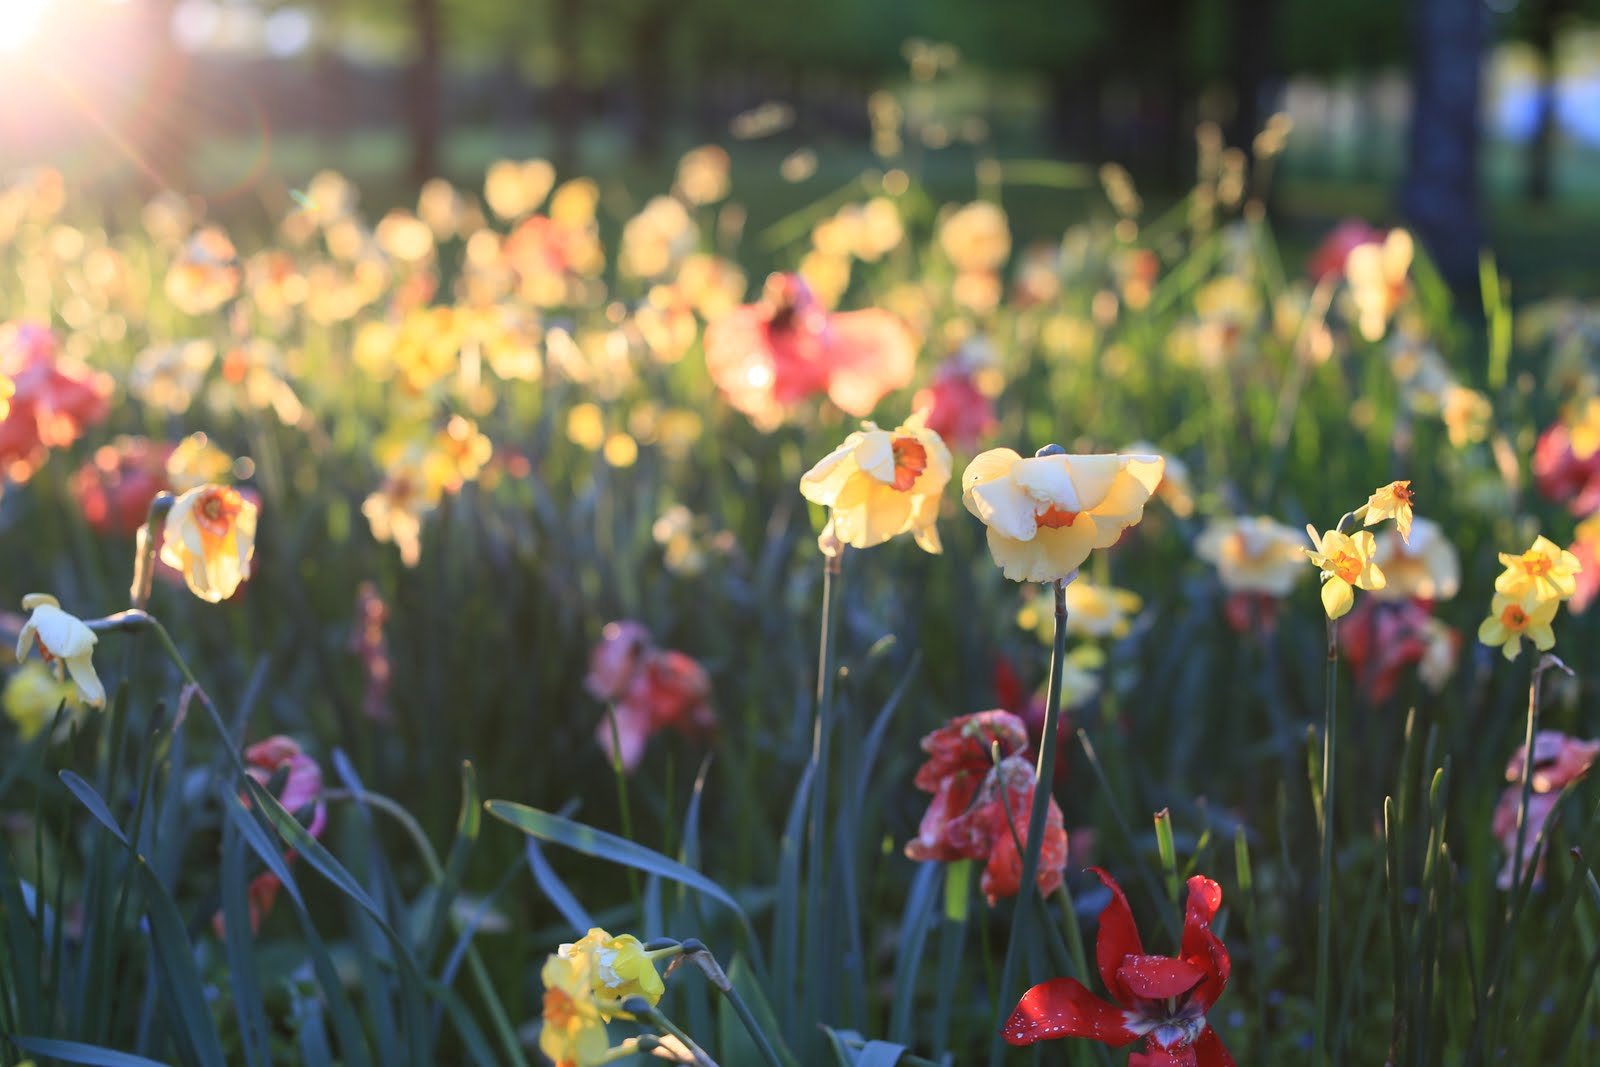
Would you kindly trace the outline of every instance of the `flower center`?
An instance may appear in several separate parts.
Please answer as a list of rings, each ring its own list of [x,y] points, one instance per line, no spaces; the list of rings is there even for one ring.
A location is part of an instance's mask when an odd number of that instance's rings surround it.
[[[549,989],[544,992],[543,1003],[543,1018],[546,1024],[559,1029],[567,1029],[575,1021],[577,1014],[575,1003],[572,997],[561,989]]]
[[[1525,630],[1529,622],[1529,618],[1521,606],[1517,604],[1510,604],[1501,613],[1501,622],[1508,630],[1514,633],[1520,633]]]
[[[196,521],[204,533],[216,538],[225,537],[240,509],[241,498],[238,492],[230,488],[217,488],[204,494],[195,508]]]
[[[1530,552],[1523,555],[1521,562],[1522,569],[1529,577],[1536,578],[1548,575],[1552,568],[1552,562],[1550,558],[1541,554]]]
[[[1349,551],[1339,551],[1329,557],[1329,568],[1335,576],[1349,584],[1355,584],[1363,569],[1363,563],[1360,557]]]
[[[1080,513],[1064,509],[1056,505],[1052,504],[1036,512],[1036,522],[1039,527],[1054,529],[1072,526]]]
[[[892,449],[894,461],[894,474],[893,489],[904,492],[909,491],[926,468],[927,464],[927,456],[925,447],[912,437],[899,437],[892,440]]]
[[[1404,484],[1397,484],[1392,487],[1392,495],[1397,503],[1406,506],[1411,506],[1414,501],[1413,494],[1408,485]]]

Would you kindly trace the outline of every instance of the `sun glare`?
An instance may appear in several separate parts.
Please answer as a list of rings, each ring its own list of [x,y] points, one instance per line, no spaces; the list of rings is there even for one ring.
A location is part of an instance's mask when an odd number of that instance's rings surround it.
[[[0,0],[0,52],[20,51],[35,40],[52,4],[52,0]]]

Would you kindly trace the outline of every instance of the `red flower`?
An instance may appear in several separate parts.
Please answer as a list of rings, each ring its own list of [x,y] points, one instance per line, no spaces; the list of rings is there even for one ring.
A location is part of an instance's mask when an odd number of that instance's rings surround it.
[[[656,649],[646,628],[638,622],[623,621],[608,623],[591,655],[590,671],[584,685],[593,696],[612,705],[610,715],[599,723],[595,738],[608,757],[618,757],[625,771],[632,772],[641,760],[649,738],[660,729],[672,727],[688,733],[704,733],[715,725],[709,676],[699,663],[683,652]]]
[[[287,771],[278,800],[287,811],[301,817],[309,811],[308,833],[315,837],[321,837],[327,821],[326,806],[322,798],[323,779],[320,767],[293,739],[283,735],[275,735],[247,747],[243,754],[248,775],[265,788],[280,771]],[[281,882],[270,870],[252,879],[247,891],[251,932],[258,932],[261,923],[273,907]],[[213,917],[213,928],[219,938],[224,936],[223,916],[219,910]],[[292,861],[296,854],[292,850],[285,853],[285,861]]]
[[[1041,1040],[1079,1036],[1120,1048],[1144,1037],[1144,1050],[1133,1061],[1152,1067],[1232,1067],[1234,1062],[1205,1017],[1225,988],[1232,968],[1227,949],[1209,928],[1221,904],[1221,889],[1215,882],[1198,875],[1188,879],[1189,894],[1179,956],[1174,958],[1146,955],[1127,901],[1117,882],[1102,869],[1091,868],[1113,896],[1100,916],[1095,961],[1114,1004],[1101,1000],[1076,979],[1063,977],[1035,986],[1025,994],[1003,1028],[1003,1035],[1012,1045],[1029,1045]]]
[[[787,408],[821,391],[848,415],[867,416],[885,394],[910,384],[917,348],[909,331],[895,315],[877,308],[829,314],[798,275],[777,273],[769,278],[761,301],[735,309],[707,326],[705,345],[708,372],[729,403],[766,429],[780,424]]]
[[[1025,690],[1010,660],[1002,655],[996,658],[993,681],[997,702],[1004,708],[1019,716],[1026,726],[1029,741],[1028,750],[1037,751],[1042,739],[1046,705],[1043,695]],[[1063,707],[1057,737],[1057,753],[1053,775],[1055,784],[1059,785],[1067,776],[1069,764],[1067,753],[1072,735],[1067,709]]]
[[[0,373],[13,380],[15,390],[10,399],[10,410],[0,422],[0,470],[23,482],[42,464],[46,451],[76,442],[85,427],[99,422],[108,414],[111,379],[76,362],[58,359],[56,338],[47,328],[27,323],[0,325]]]
[[[959,717],[924,737],[920,745],[930,757],[916,773],[915,786],[935,795],[920,823],[917,837],[906,844],[905,853],[912,860],[948,862],[964,859],[987,858],[980,886],[992,906],[1000,897],[1015,896],[1020,888],[1022,866],[1017,841],[1027,842],[1037,772],[1026,757],[1028,746],[1025,723],[1011,712],[996,709]],[[1042,894],[1053,892],[1061,883],[1067,856],[1068,841],[1060,809],[1053,797],[1049,800],[1036,881]],[[993,745],[998,743],[1002,760],[996,767],[992,754]]]
[[[1364,244],[1382,244],[1386,236],[1384,232],[1359,219],[1346,219],[1332,229],[1307,262],[1307,274],[1316,283],[1330,277],[1336,278],[1343,275],[1349,254],[1354,248]]]
[[[1536,444],[1532,462],[1533,475],[1539,491],[1549,500],[1566,504],[1572,515],[1586,515],[1600,509],[1600,450],[1580,458],[1573,449],[1569,427],[1561,421],[1549,426],[1540,436]]]
[[[1240,592],[1231,594],[1226,598],[1223,608],[1224,619],[1231,630],[1239,633],[1258,632],[1267,636],[1275,630],[1279,598],[1265,593]]]
[[[1341,649],[1369,701],[1380,704],[1393,696],[1403,670],[1421,661],[1429,647],[1429,623],[1432,617],[1431,602],[1420,599],[1385,601],[1372,596],[1361,599],[1341,627]]]
[[[166,473],[167,460],[175,448],[170,444],[155,444],[146,438],[123,436],[96,451],[92,460],[81,466],[72,478],[71,489],[87,523],[98,533],[132,537],[146,520],[150,504],[158,494],[171,488]]]
[[[931,385],[916,394],[912,406],[914,410],[929,409],[926,425],[948,443],[969,451],[996,430],[997,423],[992,402],[978,387],[972,375],[957,361],[950,361],[941,368]]]

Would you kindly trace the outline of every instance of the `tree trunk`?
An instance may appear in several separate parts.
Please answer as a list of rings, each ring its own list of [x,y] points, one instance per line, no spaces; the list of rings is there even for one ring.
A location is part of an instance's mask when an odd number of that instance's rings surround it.
[[[1401,194],[1401,209],[1447,281],[1460,294],[1471,292],[1477,283],[1478,257],[1484,236],[1480,212],[1478,171],[1480,135],[1481,66],[1487,33],[1487,10],[1482,4],[1468,0],[1416,0],[1414,29],[1413,101],[1408,172]]]
[[[553,36],[560,59],[560,70],[554,92],[553,119],[555,139],[554,162],[559,172],[569,175],[577,170],[578,140],[581,107],[578,62],[581,27],[581,0],[555,0],[552,11]]]
[[[1279,5],[1271,0],[1230,0],[1229,81],[1235,98],[1233,114],[1225,132],[1229,144],[1243,148],[1249,147],[1265,121],[1263,101],[1270,78],[1275,74],[1276,11]]]
[[[437,174],[439,160],[442,39],[443,32],[439,0],[411,0],[417,45],[415,61],[411,71],[408,118],[412,139],[411,177],[418,184]]]
[[[633,30],[632,45],[636,81],[638,126],[635,139],[635,146],[640,158],[654,160],[660,158],[665,145],[666,126],[671,112],[671,80],[668,75],[666,38],[671,25],[671,10],[664,2],[657,2],[641,15]]]
[[[1556,91],[1559,79],[1556,51],[1557,27],[1567,5],[1565,0],[1536,0],[1533,10],[1530,40],[1538,59],[1537,82],[1535,89],[1535,127],[1528,146],[1525,196],[1534,203],[1547,203],[1551,197],[1556,125]]]

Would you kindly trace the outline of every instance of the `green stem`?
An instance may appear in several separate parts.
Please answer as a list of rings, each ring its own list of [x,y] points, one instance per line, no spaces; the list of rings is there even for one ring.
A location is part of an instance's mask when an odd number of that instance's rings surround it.
[[[842,578],[843,546],[825,558],[818,668],[811,762],[812,772],[805,895],[805,935],[806,961],[804,985],[805,1019],[812,1023],[821,1022],[823,987],[833,988],[822,977],[827,970],[823,956],[823,895],[829,786],[829,752],[831,735],[836,646],[842,612],[836,602]]]
[[[1336,711],[1338,664],[1338,620],[1330,619],[1328,625],[1321,804],[1321,859],[1319,877],[1313,1056],[1314,1067],[1325,1067],[1327,1062],[1328,1008],[1330,993],[1332,894],[1334,859],[1334,824],[1336,753]]]
[[[771,1067],[784,1067],[782,1062],[768,1037],[739,993],[730,984],[722,991],[742,1023],[756,1044],[765,1062]]]
[[[1508,907],[1516,903],[1521,892],[1527,824],[1527,813],[1533,790],[1532,776],[1535,759],[1535,740],[1537,729],[1542,677],[1545,670],[1562,661],[1546,653],[1533,668],[1526,724],[1523,768],[1516,827],[1515,849],[1513,853],[1513,877],[1508,898]]]
[[[999,1018],[1008,1016],[1016,993],[1017,972],[1021,964],[1022,946],[1029,940],[1033,909],[1030,905],[1037,891],[1037,874],[1049,801],[1051,797],[1060,720],[1060,702],[1065,664],[1067,614],[1064,580],[1054,582],[1054,638],[1043,728],[1037,760],[1035,788],[1027,831],[1017,905],[1001,973],[999,989]],[[990,1064],[1000,1064],[1006,1047],[997,1027],[991,1045]]]
[[[627,785],[627,774],[622,761],[620,732],[614,705],[607,704],[606,714],[612,745],[612,757],[611,762],[618,800],[621,825],[624,838],[630,841],[635,840],[632,822],[631,807]],[[637,872],[631,866],[627,870],[631,896],[638,914],[643,917],[643,898]]]
[[[1087,984],[1091,981],[1086,951],[1078,921],[1074,899],[1067,882],[1064,878],[1057,892],[1063,912],[1063,924],[1065,928],[1069,952],[1079,980]],[[1112,1060],[1108,1047],[1095,1041],[1093,1045],[1097,1061],[1104,1067],[1111,1067]]]
[[[694,1063],[700,1067],[718,1067],[704,1050],[660,1011],[652,1008],[648,1015],[650,1022],[658,1028],[674,1037],[688,1049],[694,1058]]]

